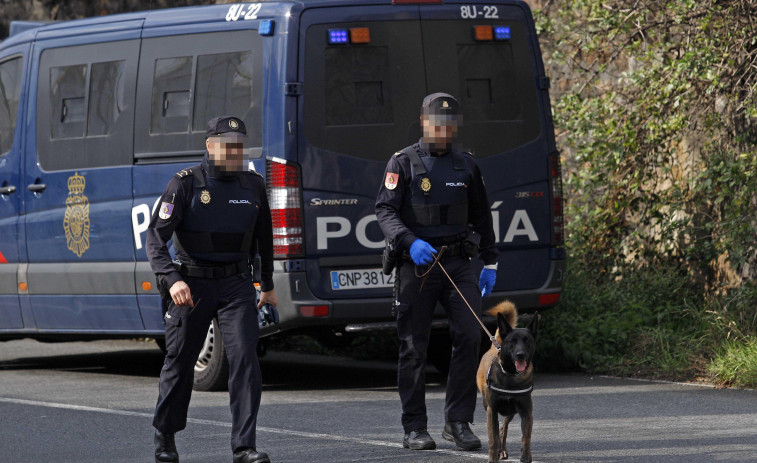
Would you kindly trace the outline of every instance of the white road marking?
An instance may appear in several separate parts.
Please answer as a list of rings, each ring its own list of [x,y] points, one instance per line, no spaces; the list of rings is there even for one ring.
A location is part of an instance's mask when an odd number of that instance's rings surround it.
[[[49,408],[102,413],[115,415],[148,418],[153,419],[153,414],[149,413],[67,404],[0,397],[0,403],[8,403],[20,405],[36,406]],[[395,448],[402,448],[402,444],[393,442],[378,440],[299,431],[257,426],[257,432],[280,434],[306,438],[321,439],[343,442],[350,442],[368,445]],[[438,449],[433,452],[480,460],[488,460],[488,454],[482,453],[474,453],[443,449]],[[228,422],[188,418],[186,422],[195,424],[217,426],[231,428],[232,424]]]

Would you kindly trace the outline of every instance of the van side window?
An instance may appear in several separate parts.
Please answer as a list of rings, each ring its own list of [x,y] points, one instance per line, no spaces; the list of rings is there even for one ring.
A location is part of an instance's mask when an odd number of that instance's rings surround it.
[[[17,117],[22,76],[23,64],[22,58],[18,57],[0,63],[0,156],[6,154],[12,148]]]
[[[133,161],[133,117],[139,47],[139,40],[44,49],[46,43],[42,42],[37,102],[37,157],[43,170],[49,171],[111,166],[130,165]]]
[[[205,126],[208,120],[219,115],[232,115],[242,118],[248,130],[247,148],[251,156],[258,157],[262,154],[262,66],[263,41],[255,30],[221,32],[149,38],[143,39],[137,97],[137,115],[135,125],[135,156],[137,163],[184,159],[195,159],[204,153]]]
[[[126,66],[126,61],[114,61],[92,64],[91,79],[89,94],[89,104],[87,124],[87,136],[111,135],[119,118],[126,108],[125,82]]]
[[[85,106],[86,83],[87,65],[81,65],[50,68],[51,129],[53,139],[81,137],[84,135],[86,115]]]
[[[187,132],[190,114],[189,107],[191,80],[193,57],[180,57],[178,58],[159,59],[155,61],[154,69],[153,92],[151,123],[151,133],[164,133]]]

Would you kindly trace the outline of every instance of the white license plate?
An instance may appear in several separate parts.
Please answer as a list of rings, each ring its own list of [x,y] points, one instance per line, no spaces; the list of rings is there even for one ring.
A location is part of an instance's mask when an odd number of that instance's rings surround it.
[[[394,282],[394,274],[389,275],[385,275],[381,269],[356,269],[352,270],[330,271],[332,290],[347,290],[371,288],[388,288],[393,286]]]

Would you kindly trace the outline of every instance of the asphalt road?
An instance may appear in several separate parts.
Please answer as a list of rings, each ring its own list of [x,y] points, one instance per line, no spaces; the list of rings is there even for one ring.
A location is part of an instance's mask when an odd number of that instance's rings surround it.
[[[163,354],[150,342],[124,341],[48,344],[24,340],[0,343],[0,463],[152,462],[152,413]],[[757,462],[757,391],[579,375],[537,375],[532,450],[535,462]],[[395,364],[271,352],[262,362],[264,384],[263,401],[258,420],[258,448],[269,453],[274,463],[297,462],[472,462],[488,460],[485,449],[474,452],[460,451],[440,437],[443,424],[444,389],[441,376],[429,368],[427,399],[430,431],[439,448],[431,453],[401,449],[400,405],[395,387]],[[194,393],[187,430],[176,435],[182,463],[230,462],[230,416],[227,392]],[[519,461],[520,431],[517,421],[508,440],[512,461]],[[486,442],[485,414],[479,404],[472,430]]]

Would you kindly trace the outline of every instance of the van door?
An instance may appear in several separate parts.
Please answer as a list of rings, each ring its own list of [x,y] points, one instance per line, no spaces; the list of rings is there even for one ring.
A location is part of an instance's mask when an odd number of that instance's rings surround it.
[[[21,258],[19,250],[19,238],[23,239],[23,222],[19,220],[21,209],[22,182],[21,181],[22,125],[17,122],[23,120],[23,104],[20,103],[22,96],[24,69],[27,64],[28,44],[4,50],[0,59],[0,330],[24,328],[19,302],[18,268],[26,260]]]
[[[303,12],[300,33],[300,47],[304,52],[298,67],[305,91],[299,102],[300,125],[304,130],[298,143],[298,160],[302,167],[303,206],[305,222],[308,284],[315,296],[330,300],[364,297],[387,297],[391,295],[392,280],[380,273],[380,255],[384,245],[384,238],[375,216],[374,204],[387,161],[396,152],[420,138],[419,117],[421,103],[426,91],[422,38],[417,5],[394,5],[307,9]]]
[[[116,35],[125,40],[97,43],[98,37],[76,30],[53,31],[48,34],[66,34],[58,37],[38,37],[35,53],[39,61],[38,81],[31,107],[36,107],[36,133],[30,134],[24,186],[27,251],[29,264],[27,276],[31,305],[38,329],[98,331],[142,332],[143,326],[137,306],[134,276],[135,261],[131,230],[134,99],[140,42],[138,38],[141,20],[118,25],[128,30],[101,36],[100,40],[111,40]]]
[[[540,288],[548,278],[550,269],[551,209],[548,165],[549,137],[540,109],[539,84],[543,75],[539,51],[526,7],[521,4],[457,4],[421,8],[421,26],[423,37],[427,92],[449,92],[460,100],[463,118],[460,134],[461,145],[474,154],[483,173],[491,203],[496,237],[500,253],[496,291],[512,291]]]

